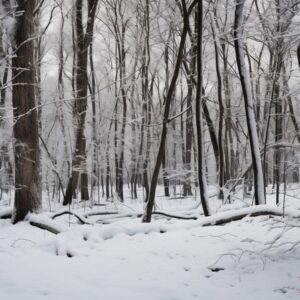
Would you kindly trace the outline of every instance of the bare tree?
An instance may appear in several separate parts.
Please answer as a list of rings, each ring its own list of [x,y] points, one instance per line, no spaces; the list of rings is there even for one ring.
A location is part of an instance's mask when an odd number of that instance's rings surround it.
[[[167,93],[163,118],[163,122],[159,148],[154,169],[151,180],[149,195],[147,201],[143,218],[143,222],[151,222],[151,218],[154,204],[155,200],[155,196],[159,173],[165,149],[165,145],[167,136],[169,120],[169,116],[172,99],[180,69],[183,57],[184,48],[189,24],[189,17],[195,3],[190,5],[191,6],[187,9],[185,0],[182,0],[181,3],[183,11],[184,20],[183,21],[183,28],[181,34],[180,43],[177,55],[177,58],[174,71],[170,85]]]
[[[265,204],[265,195],[264,178],[263,174],[261,158],[259,146],[258,134],[257,133],[255,116],[254,105],[250,79],[249,72],[247,71],[244,57],[243,32],[243,11],[245,0],[236,0],[235,20],[234,25],[234,41],[236,56],[237,64],[239,72],[244,98],[248,131],[250,144],[254,177],[255,204]]]
[[[200,193],[200,197],[204,214],[205,216],[209,216],[210,214],[208,203],[207,187],[206,178],[206,171],[204,153],[203,139],[202,118],[202,104],[201,106],[202,98],[203,77],[202,54],[202,49],[203,27],[203,0],[198,0],[197,3],[197,51],[197,80],[196,103],[196,120],[197,138],[198,160],[198,177]]]
[[[82,15],[83,5],[82,0],[76,0],[75,7],[76,14],[75,21],[75,27],[78,49],[76,52],[77,55],[76,60],[76,96],[74,108],[74,115],[76,119],[75,142],[75,150],[72,159],[72,173],[70,178],[68,184],[63,203],[65,205],[70,204],[79,179],[81,177],[81,197],[84,201],[89,199],[88,190],[88,178],[86,170],[86,143],[84,129],[85,131],[85,125],[86,113],[88,102],[87,98],[88,84],[87,68],[88,58],[88,50],[93,38],[93,31],[95,15],[97,7],[98,0],[87,0],[87,10],[88,14],[87,19],[86,30],[84,30]]]

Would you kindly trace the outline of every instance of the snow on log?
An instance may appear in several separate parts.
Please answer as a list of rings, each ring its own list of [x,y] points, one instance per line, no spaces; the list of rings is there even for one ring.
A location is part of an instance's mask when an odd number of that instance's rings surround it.
[[[258,206],[254,206],[227,212],[218,213],[215,215],[201,220],[201,225],[204,226],[222,225],[230,222],[240,220],[247,216],[252,216],[252,217],[256,216],[267,215],[278,216],[282,216],[282,210],[276,207],[270,207],[266,205],[256,205]]]
[[[28,221],[30,225],[37,227],[41,229],[46,230],[54,234],[58,234],[67,230],[68,229],[61,224],[47,217],[33,214],[30,214],[28,218]]]
[[[9,208],[5,209],[2,209],[0,212],[0,219],[8,219],[12,217],[13,212],[13,208]]]
[[[161,215],[166,217],[179,219],[184,220],[196,220],[199,218],[195,216],[184,216],[174,215],[162,212],[153,212],[152,215]]]
[[[245,217],[250,216],[254,217],[263,215],[278,216],[282,216],[282,210],[276,207],[272,207],[265,205],[259,205],[241,209],[219,213],[209,217],[202,217],[197,220],[187,220],[183,222],[172,224],[168,224],[148,223],[134,224],[130,223],[122,225],[122,228],[118,225],[111,224],[106,227],[100,227],[100,231],[99,234],[104,240],[112,238],[116,235],[121,233],[126,234],[132,236],[138,234],[148,234],[153,232],[157,232],[164,233],[173,231],[186,229],[187,230],[203,226],[211,226],[222,225],[233,221],[237,221],[242,219]],[[291,217],[296,217],[295,213],[292,213],[296,211],[290,211],[285,215]],[[300,214],[297,215],[300,217]]]
[[[106,215],[117,215],[120,213],[116,211],[96,211],[94,212],[88,212],[83,215],[86,218],[91,216]]]
[[[277,207],[273,207],[265,205],[259,205],[255,206],[218,213],[212,216],[206,217],[201,217],[195,220],[196,216],[192,217],[195,219],[186,220],[183,222],[172,224],[143,223],[139,224],[135,224],[129,223],[121,227],[112,224],[107,227],[99,227],[100,231],[100,236],[105,240],[113,237],[117,234],[123,233],[132,236],[140,233],[147,234],[153,232],[158,232],[163,233],[185,229],[187,230],[203,226],[210,226],[223,225],[231,222],[240,220],[248,216],[252,217],[265,215],[274,216],[282,216],[282,209]],[[30,214],[27,219],[31,225],[35,226],[53,233],[57,234],[68,230],[68,228],[46,216]],[[300,212],[293,210],[286,210],[285,216],[292,218],[300,218]],[[175,216],[157,212],[160,214],[167,216],[178,218],[185,218],[182,216]],[[125,214],[121,216],[124,217]]]

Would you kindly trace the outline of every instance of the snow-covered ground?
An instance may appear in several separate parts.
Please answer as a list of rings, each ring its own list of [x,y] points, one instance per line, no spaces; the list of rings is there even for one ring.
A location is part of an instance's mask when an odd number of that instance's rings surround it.
[[[74,217],[62,216],[55,219],[62,231],[59,235],[31,226],[28,221],[12,225],[9,220],[0,220],[0,300],[26,299],[31,300],[49,299],[76,300],[110,299],[147,300],[232,299],[254,300],[300,299],[300,220],[296,218],[288,218],[264,216],[249,217],[220,226],[202,226],[202,220],[183,220],[169,219],[156,216],[151,224],[142,224],[139,217],[114,218],[110,216],[94,216],[87,218],[93,225],[79,225]],[[191,215],[196,215],[201,208],[191,210],[195,205],[195,198],[170,200],[158,197],[158,206],[160,210],[180,215],[189,211]],[[135,210],[142,211],[142,202],[127,200],[125,205],[111,204],[107,207],[98,206],[91,208],[78,202],[72,207],[76,213],[83,215],[91,211],[111,211],[118,209],[124,215]],[[291,188],[288,192],[291,197],[286,197],[287,211],[297,214],[300,208],[299,191]],[[31,216],[44,221],[51,214],[45,211],[41,216]],[[226,210],[237,208],[241,204],[226,205]],[[273,195],[268,195],[269,205],[273,207]],[[232,212],[222,212],[224,216]],[[214,207],[219,206],[215,200]],[[59,204],[54,209],[59,210]]]

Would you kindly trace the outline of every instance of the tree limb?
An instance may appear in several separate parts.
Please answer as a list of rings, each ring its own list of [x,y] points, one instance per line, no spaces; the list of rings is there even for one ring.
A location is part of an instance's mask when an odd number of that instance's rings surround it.
[[[87,221],[85,217],[81,216],[69,211],[63,211],[58,213],[57,213],[53,215],[52,215],[51,219],[53,219],[53,220],[58,217],[63,215],[67,215],[65,214],[71,215],[77,218],[81,224],[86,224],[90,225],[93,224],[88,221],[88,219]]]

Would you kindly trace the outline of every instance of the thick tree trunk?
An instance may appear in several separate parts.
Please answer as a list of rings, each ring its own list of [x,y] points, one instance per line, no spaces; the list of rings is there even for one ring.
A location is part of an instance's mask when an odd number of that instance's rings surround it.
[[[15,223],[24,219],[28,212],[37,211],[41,205],[41,199],[38,197],[40,173],[39,175],[38,121],[37,114],[34,91],[34,50],[33,37],[34,33],[33,14],[35,7],[35,1],[25,1],[17,0],[16,20],[14,42],[14,46],[15,52],[12,59],[12,83],[13,87],[12,98],[15,123],[13,128],[15,141],[15,209],[12,221]]]

